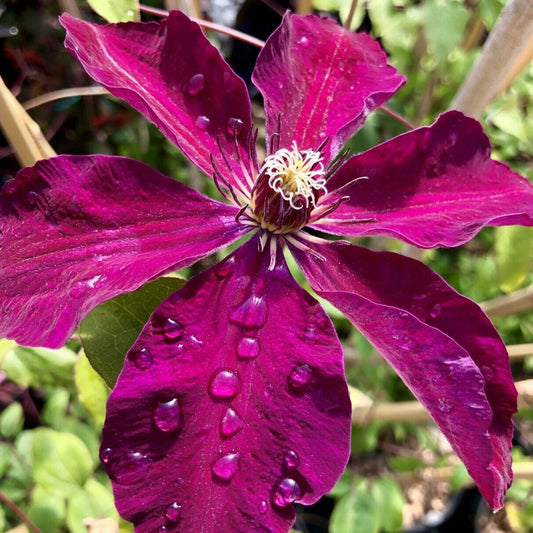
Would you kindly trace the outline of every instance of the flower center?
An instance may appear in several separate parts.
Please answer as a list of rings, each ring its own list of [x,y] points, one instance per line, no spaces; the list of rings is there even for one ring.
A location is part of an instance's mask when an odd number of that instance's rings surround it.
[[[315,206],[319,197],[327,192],[324,166],[322,162],[323,157],[320,153],[312,150],[299,151],[297,145],[293,140],[291,149],[281,149],[266,158],[261,169],[252,195],[251,204],[253,212],[262,228],[277,233],[290,233],[298,230],[307,223],[310,213]]]

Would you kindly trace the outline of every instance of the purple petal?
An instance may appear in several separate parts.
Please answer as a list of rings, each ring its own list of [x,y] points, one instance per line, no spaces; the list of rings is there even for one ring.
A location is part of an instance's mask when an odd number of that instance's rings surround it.
[[[348,317],[385,357],[429,412],[467,468],[485,498],[493,508],[502,508],[504,495],[512,480],[510,449],[513,429],[511,418],[516,409],[516,393],[505,348],[498,334],[486,316],[477,305],[456,292],[437,275],[420,262],[389,252],[378,253],[344,243],[312,246],[325,260],[293,250],[294,254],[316,292],[331,302]]]
[[[82,21],[65,14],[59,19],[67,31],[65,45],[78,59],[91,77],[115,95],[123,99],[146,116],[206,174],[213,175],[210,154],[231,185],[235,186],[244,173],[235,149],[249,171],[253,165],[248,143],[251,132],[251,117],[250,102],[244,82],[236,76],[217,50],[205,37],[199,26],[180,12],[174,11],[162,22],[110,24],[103,26]],[[232,166],[232,172],[226,167],[226,158]]]
[[[257,239],[252,239],[219,265],[195,277],[157,309],[129,353],[119,380],[109,399],[101,456],[113,481],[116,505],[123,517],[135,523],[137,532],[159,531],[164,525],[168,531],[216,531],[238,533],[287,531],[295,518],[292,502],[312,503],[330,489],[344,470],[349,455],[350,403],[343,371],[342,351],[331,322],[319,304],[291,278],[280,250],[275,270],[267,271],[270,254],[257,252]]]
[[[0,314],[0,337],[13,338],[22,345],[62,346],[85,315],[99,303],[122,292],[134,290],[147,281],[169,270],[185,266],[243,235],[243,228],[234,221],[236,208],[210,200],[173,179],[163,176],[146,165],[130,159],[106,156],[62,156],[38,162],[34,167],[22,170],[15,179],[5,184],[0,194],[0,293],[3,299]]]
[[[393,139],[348,160],[327,183],[330,194],[323,199],[331,203],[348,196],[333,213],[314,226],[321,230],[343,235],[356,236],[377,234],[392,236],[421,247],[454,246],[468,242],[482,227],[516,224],[533,226],[533,188],[529,182],[503,164],[490,159],[490,144],[478,122],[455,110],[441,115],[433,125],[416,129]],[[369,178],[357,180],[361,175]]]
[[[275,133],[280,133],[280,146],[288,148],[294,140],[301,149],[316,149],[328,138],[330,143],[324,148],[326,162],[335,157],[346,140],[352,136],[362,125],[368,113],[385,102],[404,84],[405,80],[393,67],[387,64],[387,57],[376,41],[364,34],[347,31],[331,19],[321,19],[313,15],[303,17],[287,13],[279,29],[274,32],[259,55],[252,79],[264,96],[267,119],[267,132],[270,139]],[[279,132],[278,123],[281,119],[281,127]]]

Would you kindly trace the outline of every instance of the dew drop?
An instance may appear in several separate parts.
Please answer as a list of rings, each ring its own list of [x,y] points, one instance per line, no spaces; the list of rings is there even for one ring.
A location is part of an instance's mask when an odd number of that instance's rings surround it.
[[[429,312],[429,316],[432,318],[436,318],[441,314],[442,308],[441,304],[438,304],[438,303],[434,305]]]
[[[251,359],[255,358],[259,355],[260,351],[260,347],[259,340],[253,337],[244,337],[240,339],[237,345],[237,354],[240,358],[247,359]]]
[[[238,258],[235,256],[230,256],[230,257],[218,264],[215,268],[215,272],[220,278],[224,278],[232,274],[236,271],[238,264]]]
[[[290,478],[283,478],[275,487],[272,496],[273,502],[278,506],[285,507],[299,499],[302,495],[301,489],[295,480]]]
[[[306,48],[308,47],[310,43],[309,39],[305,36],[302,36],[296,43],[304,48]]]
[[[444,413],[448,413],[450,412],[452,408],[448,400],[444,398],[439,398],[438,403],[438,407],[440,411]]]
[[[179,398],[174,398],[174,399],[164,402],[158,404],[153,413],[152,418],[154,423],[158,429],[164,432],[179,431],[183,426],[184,421],[183,418],[183,414]]]
[[[136,367],[141,370],[145,370],[151,367],[153,363],[153,357],[150,351],[146,348],[141,348],[141,349],[131,353],[130,357],[133,361]]]
[[[293,368],[288,378],[289,384],[293,389],[299,390],[305,387],[310,383],[312,376],[312,370],[310,366],[306,364],[300,364]]]
[[[246,301],[232,311],[230,315],[230,321],[245,328],[260,328],[265,325],[267,318],[267,305],[265,300],[261,297],[252,294]]]
[[[163,331],[164,335],[168,340],[173,341],[180,339],[183,334],[184,330],[184,326],[179,322],[169,317],[166,320],[163,327]]]
[[[262,513],[262,515],[266,513],[268,509],[268,503],[264,500],[262,500],[259,505],[259,506],[258,510],[261,515]]]
[[[193,95],[200,93],[204,89],[205,85],[205,77],[201,72],[191,77],[188,83],[187,90],[188,94]]]
[[[241,381],[238,375],[234,370],[224,369],[214,373],[209,384],[209,391],[211,395],[217,398],[232,398],[241,391]]]
[[[182,509],[181,505],[176,502],[173,502],[167,507],[165,511],[165,518],[171,522],[177,522],[180,520],[181,516],[181,509]]]
[[[298,467],[300,463],[300,459],[297,453],[293,450],[288,450],[290,451],[287,451],[284,457],[284,463],[286,467],[290,469]]]
[[[147,475],[151,461],[148,457],[140,452],[126,452],[122,457],[108,462],[108,474],[117,482],[124,485],[130,485],[136,483],[141,480]]]
[[[157,531],[157,533],[167,533],[168,530],[167,530],[166,526],[161,526]]]
[[[37,201],[38,197],[38,194],[34,191],[29,191],[26,196],[27,201],[30,206],[34,206]]]
[[[100,459],[102,463],[107,464],[110,460],[113,454],[113,452],[111,448],[108,447],[106,448],[101,449],[100,454]]]
[[[221,436],[226,437],[230,437],[237,433],[244,427],[244,423],[243,419],[239,416],[233,408],[228,408],[221,421],[220,426],[220,432]]]
[[[198,116],[195,123],[198,128],[203,131],[207,131],[209,129],[210,125],[210,120],[207,116],[203,115],[199,115],[201,116]]]
[[[239,468],[239,455],[238,451],[237,453],[231,453],[223,456],[213,463],[212,467],[212,471],[215,476],[223,480],[228,481],[234,477],[237,472]]]
[[[239,133],[243,130],[244,126],[244,122],[242,120],[235,117],[231,117],[227,120],[226,127],[227,133],[232,136],[235,135],[239,135]]]

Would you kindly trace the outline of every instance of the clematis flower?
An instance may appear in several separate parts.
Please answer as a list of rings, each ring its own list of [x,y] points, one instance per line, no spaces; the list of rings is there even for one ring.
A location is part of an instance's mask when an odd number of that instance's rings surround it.
[[[316,293],[341,310],[384,356],[434,418],[493,509],[501,507],[512,478],[510,450],[516,395],[503,342],[483,312],[420,262],[394,253],[371,251],[348,242],[326,240],[324,232],[349,237],[384,234],[423,248],[463,245],[483,227],[510,224],[533,225],[533,187],[505,165],[490,159],[490,145],[479,124],[458,112],[443,113],[432,126],[421,127],[352,157],[340,154],[344,142],[360,128],[367,114],[392,96],[405,81],[388,62],[379,45],[366,35],[347,32],[331,20],[287,14],[260,54],[252,79],[265,98],[267,157],[258,163],[247,89],[195,24],[178,11],[160,22],[95,25],[65,15],[60,19],[67,31],[66,45],[93,78],[147,116],[202,172],[213,177],[226,202],[212,200],[139,162],[115,156],[58,156],[22,170],[1,192],[0,333],[25,345],[61,346],[92,307],[122,292],[134,290],[150,279],[190,264],[247,235],[248,240],[217,265],[196,276],[155,310],[127,356],[121,374],[109,400],[100,456],[112,480],[118,511],[140,531],[283,532],[295,521],[293,502],[309,504],[331,489],[347,464],[350,446],[350,403],[344,375],[342,349],[330,320],[317,301],[293,280],[283,254],[290,251]]]

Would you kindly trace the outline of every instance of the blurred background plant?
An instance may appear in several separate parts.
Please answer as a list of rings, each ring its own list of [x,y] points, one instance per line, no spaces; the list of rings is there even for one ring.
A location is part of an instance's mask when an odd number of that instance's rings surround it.
[[[330,495],[313,507],[299,508],[296,530],[304,532],[363,533],[406,531],[523,532],[533,531],[533,470],[530,456],[533,449],[533,409],[531,375],[533,368],[533,231],[529,228],[488,228],[466,245],[456,249],[418,250],[388,238],[365,238],[358,241],[374,249],[386,249],[418,257],[440,273],[455,289],[483,304],[507,343],[520,395],[520,410],[516,417],[515,479],[504,510],[493,517],[471,485],[467,473],[400,379],[344,317],[326,304],[344,344],[354,412],[352,456],[348,469]],[[118,521],[109,482],[98,463],[98,446],[108,392],[120,370],[122,358],[152,309],[183,282],[177,278],[165,278],[140,290],[105,303],[87,317],[77,336],[62,350],[29,349],[0,339],[0,531],[64,532],[131,531],[131,525]],[[56,19],[63,10],[86,19],[114,21],[139,18],[139,7],[135,0],[57,0],[0,0],[0,74],[11,94],[22,103],[40,129],[33,139],[42,158],[54,152],[39,136],[41,130],[56,153],[108,153],[136,158],[215,197],[217,192],[147,120],[90,82],[78,63],[62,48],[63,32]],[[290,4],[268,0],[269,7],[258,0],[152,1],[145,3],[155,9],[181,8],[193,16],[235,26],[264,40],[280,20],[279,11],[289,7],[297,12],[326,11],[354,29],[368,32],[379,40],[395,66],[408,77],[408,83],[388,105],[413,125],[427,124],[453,104],[507,2],[503,0],[301,0]],[[478,115],[494,147],[493,156],[533,179],[533,66],[528,63],[533,53],[533,25],[509,71],[485,82],[496,96]],[[376,111],[347,146],[356,153],[405,131],[406,125],[387,112]],[[7,181],[27,161],[11,135],[6,94],[0,106],[0,121],[6,137],[0,139],[0,181]],[[241,75],[248,78],[257,49],[210,30],[209,35]],[[261,130],[261,99],[250,85],[256,122]],[[26,114],[11,101],[19,123],[31,124]],[[185,278],[206,266],[205,262],[180,272]],[[157,16],[144,12],[143,21]]]

